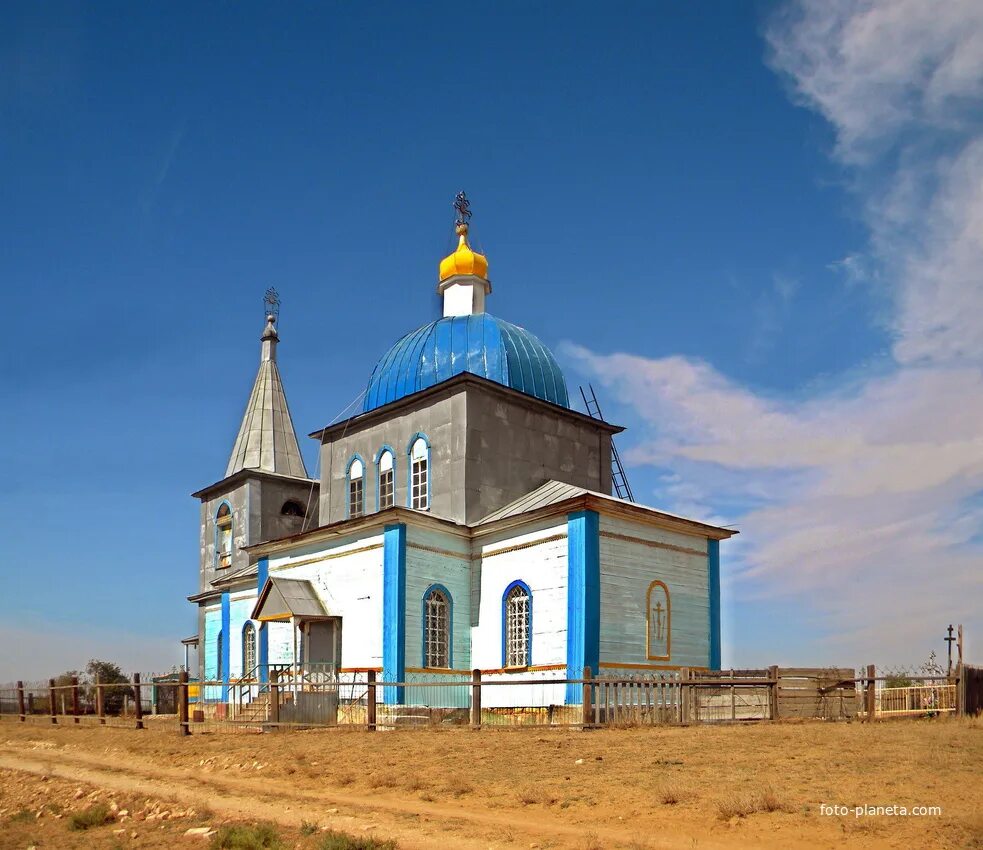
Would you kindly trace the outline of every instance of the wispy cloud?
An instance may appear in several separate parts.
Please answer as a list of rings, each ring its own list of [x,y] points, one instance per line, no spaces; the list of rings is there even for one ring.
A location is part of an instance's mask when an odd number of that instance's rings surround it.
[[[837,142],[832,154],[849,174],[871,234],[867,250],[834,263],[849,283],[865,282],[885,288],[890,301],[891,362],[875,374],[843,378],[839,386],[792,401],[768,397],[734,383],[709,364],[678,356],[654,360],[569,346],[566,352],[640,415],[648,431],[630,458],[664,470],[663,493],[675,507],[739,521],[745,535],[737,566],[739,591],[808,598],[846,647],[862,639],[893,658],[920,658],[944,624],[959,619],[982,631],[983,426],[983,129],[977,101],[983,93],[983,3],[955,1],[937,4],[914,0],[836,0],[825,3],[792,2],[773,18],[767,31],[771,65],[786,77],[797,101],[821,113],[834,126]]]

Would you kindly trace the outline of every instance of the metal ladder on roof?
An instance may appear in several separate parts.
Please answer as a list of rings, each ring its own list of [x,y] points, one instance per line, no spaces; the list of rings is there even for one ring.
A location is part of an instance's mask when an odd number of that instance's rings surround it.
[[[612,436],[611,444],[612,460],[612,482],[616,495],[621,499],[634,502],[634,498],[617,448]],[[589,397],[583,386],[579,387],[588,415],[598,420],[605,421],[593,387],[589,382],[588,387]]]

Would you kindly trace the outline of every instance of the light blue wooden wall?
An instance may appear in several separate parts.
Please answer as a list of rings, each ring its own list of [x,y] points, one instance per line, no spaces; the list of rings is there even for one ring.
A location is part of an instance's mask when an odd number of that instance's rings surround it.
[[[671,667],[708,667],[710,658],[708,561],[706,538],[667,531],[645,524],[603,515],[600,520],[601,607],[600,660],[604,664],[642,664]],[[671,606],[671,655],[666,661],[649,660],[646,649],[646,612],[648,587],[653,580],[662,580],[669,587]]]

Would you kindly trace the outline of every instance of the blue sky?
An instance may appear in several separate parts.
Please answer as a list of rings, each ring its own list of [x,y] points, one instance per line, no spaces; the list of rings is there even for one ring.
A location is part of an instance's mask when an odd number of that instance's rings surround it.
[[[980,210],[981,17],[972,3],[955,2],[928,21],[916,2],[857,4],[563,4],[452,4],[298,5],[282,10],[260,4],[7,4],[0,29],[0,274],[3,298],[0,524],[4,543],[0,638],[23,649],[0,662],[0,679],[79,666],[96,653],[148,668],[180,661],[179,638],[194,631],[198,512],[190,492],[221,478],[256,368],[263,290],[275,285],[283,297],[280,361],[295,422],[302,435],[328,423],[363,390],[374,363],[397,337],[437,315],[436,265],[453,244],[451,199],[463,187],[472,199],[474,241],[490,258],[492,312],[531,329],[559,353],[571,388],[592,380],[609,418],[629,427],[621,442],[639,501],[738,525],[744,533],[725,548],[725,663],[911,663],[941,649],[944,625],[961,619],[980,632],[979,544],[983,481],[979,330],[970,318],[980,303]]]

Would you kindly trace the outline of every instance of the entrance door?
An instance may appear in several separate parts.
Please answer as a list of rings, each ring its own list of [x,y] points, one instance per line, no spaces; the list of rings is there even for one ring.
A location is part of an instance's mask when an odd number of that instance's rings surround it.
[[[323,620],[311,621],[306,624],[305,634],[304,659],[305,663],[315,666],[320,665],[332,665],[336,669],[340,665],[341,649],[341,618],[332,618]]]

